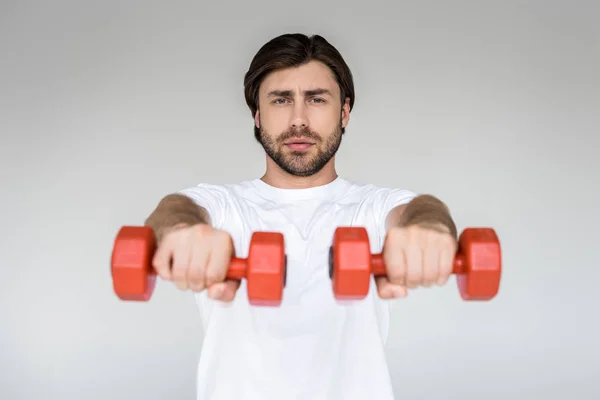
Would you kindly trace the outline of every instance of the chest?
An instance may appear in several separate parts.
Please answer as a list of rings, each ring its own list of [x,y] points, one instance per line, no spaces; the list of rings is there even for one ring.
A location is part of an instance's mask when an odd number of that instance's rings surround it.
[[[259,206],[251,204],[242,204],[230,215],[224,228],[231,234],[238,255],[244,257],[248,251],[252,234],[256,231],[273,231],[282,233],[284,236],[288,270],[288,284],[285,290],[289,297],[293,293],[299,294],[305,292],[317,293],[321,290],[330,292],[329,267],[329,251],[335,229],[341,226],[361,226],[367,229],[373,252],[378,251],[381,244],[381,229],[378,219],[369,206],[359,201],[344,202],[307,201],[273,206]]]
[[[248,308],[245,298],[246,282],[242,281],[240,288],[241,295],[237,297],[237,312],[251,319],[254,327],[262,331],[269,338],[275,337],[279,338],[296,337],[300,331],[312,335],[321,335],[325,326],[339,327],[349,313],[372,312],[372,307],[364,301],[359,302],[351,308],[338,304],[334,299],[329,272],[329,251],[336,228],[343,226],[361,226],[367,229],[373,253],[380,250],[382,228],[376,213],[371,205],[359,200],[350,202],[310,201],[287,204],[258,205],[240,202],[225,219],[222,229],[227,231],[232,237],[237,257],[247,257],[252,234],[257,231],[273,231],[282,233],[284,237],[287,262],[287,275],[283,301],[280,307],[274,309],[266,308]]]

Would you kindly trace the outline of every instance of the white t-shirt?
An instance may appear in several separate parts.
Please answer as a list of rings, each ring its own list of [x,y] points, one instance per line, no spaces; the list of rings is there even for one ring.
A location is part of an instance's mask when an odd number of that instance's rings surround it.
[[[384,350],[389,324],[389,303],[379,298],[373,279],[369,294],[365,299],[342,304],[334,299],[329,275],[328,258],[334,230],[339,226],[364,226],[368,231],[372,252],[381,252],[385,236],[385,218],[392,207],[409,202],[416,194],[407,190],[382,188],[367,184],[358,184],[339,177],[329,184],[306,189],[278,189],[258,179],[225,185],[200,184],[181,191],[207,210],[215,228],[227,231],[232,237],[237,257],[247,257],[250,237],[255,230],[278,231],[284,234],[287,259],[287,281],[280,307],[258,307],[249,304],[244,279],[232,304],[211,300],[204,291],[196,295],[204,327],[205,335],[199,362],[197,389],[197,400],[333,400],[385,400],[394,398]]]

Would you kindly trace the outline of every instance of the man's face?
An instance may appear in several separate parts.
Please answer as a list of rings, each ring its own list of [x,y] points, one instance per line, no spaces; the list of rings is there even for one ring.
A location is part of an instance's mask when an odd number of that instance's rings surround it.
[[[347,125],[349,114],[348,100],[342,108],[339,88],[329,68],[319,62],[312,61],[299,67],[276,71],[267,76],[261,85],[259,92],[259,110],[255,117],[255,123],[258,130],[258,139],[267,153],[281,169],[295,176],[309,176],[315,174],[331,161],[340,146],[343,127]]]

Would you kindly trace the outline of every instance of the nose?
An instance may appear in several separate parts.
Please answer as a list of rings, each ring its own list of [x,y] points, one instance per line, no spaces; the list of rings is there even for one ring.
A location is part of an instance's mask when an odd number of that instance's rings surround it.
[[[296,129],[305,128],[308,126],[308,120],[305,105],[301,102],[297,102],[294,106],[291,120],[290,124],[292,128]]]

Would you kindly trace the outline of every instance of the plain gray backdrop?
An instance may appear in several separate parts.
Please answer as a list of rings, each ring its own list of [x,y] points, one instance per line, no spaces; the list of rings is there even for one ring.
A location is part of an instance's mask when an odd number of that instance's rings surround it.
[[[357,95],[355,108],[338,157],[338,172],[348,179],[435,194],[448,203],[460,229],[470,226],[493,226],[501,238],[504,271],[499,297],[488,303],[461,302],[453,277],[446,287],[414,290],[406,300],[395,302],[387,353],[397,399],[600,399],[600,362],[598,228],[600,97],[600,3],[573,1],[306,2],[14,1],[0,1],[0,105],[1,159],[0,399],[92,400],[97,399],[195,399],[196,367],[203,337],[194,297],[160,281],[151,303],[121,303],[113,293],[109,265],[114,236],[122,224],[140,225],[163,195],[200,182],[223,183],[255,178],[264,172],[264,156],[252,133],[252,118],[244,102],[242,80],[252,56],[264,42],[284,32],[321,33],[341,51],[354,73]]]

